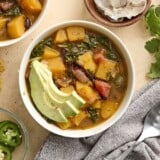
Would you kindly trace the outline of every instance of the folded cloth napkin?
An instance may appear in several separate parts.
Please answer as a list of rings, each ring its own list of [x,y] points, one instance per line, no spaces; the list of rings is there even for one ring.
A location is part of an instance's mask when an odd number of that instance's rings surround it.
[[[140,134],[143,128],[143,120],[147,113],[151,108],[155,106],[160,105],[160,80],[155,80],[148,85],[134,96],[131,103],[126,112],[118,122],[108,129],[102,133],[94,136],[85,138],[77,139],[67,138],[52,134],[50,134],[38,153],[35,158],[35,160],[103,160],[105,156],[106,160],[113,160],[129,147],[129,146],[133,144]],[[153,138],[149,138],[143,142],[138,145],[134,150],[125,160],[160,160],[160,137],[155,137]]]

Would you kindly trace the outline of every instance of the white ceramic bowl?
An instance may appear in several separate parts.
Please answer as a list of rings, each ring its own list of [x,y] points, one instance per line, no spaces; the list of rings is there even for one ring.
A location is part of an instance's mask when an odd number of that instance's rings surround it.
[[[20,41],[26,37],[29,36],[30,33],[33,32],[40,23],[44,16],[46,11],[47,11],[47,5],[48,7],[49,0],[44,0],[43,8],[41,12],[36,20],[30,28],[26,31],[25,32],[22,36],[14,39],[9,39],[4,41],[0,41],[0,47],[3,47],[11,45],[16,43]]]
[[[134,70],[131,58],[129,53],[123,42],[120,40],[121,39],[109,30],[102,26],[91,22],[76,20],[72,20],[74,21],[70,21],[62,23],[52,26],[46,30],[41,33],[34,41],[32,41],[25,53],[20,66],[19,79],[19,81],[20,93],[25,106],[31,115],[40,125],[46,129],[51,132],[62,136],[76,138],[92,136],[105,130],[111,126],[117,121],[118,121],[123,114],[126,110],[130,102],[132,96],[134,84]],[[126,62],[127,67],[128,71],[128,84],[127,88],[126,93],[120,106],[116,113],[109,119],[102,123],[92,128],[87,129],[83,130],[74,130],[70,129],[66,130],[63,130],[57,127],[57,126],[47,122],[36,109],[33,104],[28,93],[25,79],[25,75],[26,69],[31,52],[35,45],[43,39],[47,37],[60,28],[67,27],[67,26],[71,26],[73,25],[77,25],[86,27],[103,34],[107,36],[111,41],[113,41],[116,46],[122,54]]]

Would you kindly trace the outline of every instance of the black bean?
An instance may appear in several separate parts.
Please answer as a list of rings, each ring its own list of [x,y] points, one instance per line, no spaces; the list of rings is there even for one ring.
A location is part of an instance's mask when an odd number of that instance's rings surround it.
[[[0,15],[4,13],[3,12],[1,8],[0,11]]]
[[[25,28],[28,29],[30,28],[32,24],[31,20],[27,17],[25,19]]]

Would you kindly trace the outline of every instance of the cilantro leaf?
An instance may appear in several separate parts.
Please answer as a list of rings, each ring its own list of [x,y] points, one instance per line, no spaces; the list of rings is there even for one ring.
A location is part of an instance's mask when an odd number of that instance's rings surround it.
[[[148,29],[149,29],[150,33],[156,37],[146,42],[145,46],[146,50],[154,56],[156,61],[154,61],[156,62],[151,64],[150,72],[148,73],[148,77],[153,78],[160,78],[160,6],[154,7],[156,6],[151,6],[147,13],[145,17],[146,24]]]
[[[154,79],[155,78],[160,78],[160,61],[155,62],[157,63],[152,63],[150,71],[148,74],[148,78],[149,77]]]
[[[145,47],[150,53],[152,53],[159,52],[160,50],[160,39],[156,38],[154,38],[151,40],[146,42]]]
[[[157,61],[160,61],[160,51],[156,53],[155,52],[155,57]]]
[[[160,6],[159,6],[155,8],[155,12],[157,17],[160,17]]]
[[[152,35],[159,35],[160,37],[160,17],[157,16],[155,12],[155,7],[153,6],[151,6],[146,15],[145,18],[146,23],[147,27],[150,31]],[[159,15],[159,10],[158,8],[157,14]]]

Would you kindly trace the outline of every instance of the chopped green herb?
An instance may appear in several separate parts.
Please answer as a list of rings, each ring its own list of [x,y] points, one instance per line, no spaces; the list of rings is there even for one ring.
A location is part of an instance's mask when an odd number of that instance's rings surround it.
[[[107,72],[106,75],[106,80],[109,81],[112,77],[112,76],[111,72]]]
[[[90,117],[94,123],[98,118],[98,115],[97,110],[91,107],[88,107],[87,110],[90,116]]]
[[[65,52],[65,62],[68,63],[75,63],[77,60],[79,55],[83,54],[85,51],[89,50],[88,44],[86,42],[83,42],[79,43],[66,43],[62,45],[61,44],[57,46],[59,47],[62,48],[64,48]]]
[[[6,16],[17,16],[21,14],[20,8],[17,6],[15,6],[5,12],[3,15]]]
[[[115,84],[117,88],[121,88],[124,87],[125,83],[125,79],[123,75],[120,75],[116,76],[114,83]]]
[[[156,61],[154,61],[156,62],[151,64],[150,72],[146,75],[151,78],[160,78],[160,6],[156,7],[155,6],[151,6],[145,17],[145,20],[148,28],[152,35],[156,36],[156,39],[155,37],[150,40],[146,42],[145,47],[149,53],[150,53],[154,56]]]
[[[86,43],[87,43],[89,48],[92,49],[97,48],[99,46],[103,47],[106,51],[106,55],[105,53],[106,58],[116,61],[119,61],[120,59],[120,57],[119,57],[117,52],[115,48],[114,50],[114,47],[111,42],[108,38],[102,35],[91,34],[91,32],[87,38]]]
[[[52,38],[50,37],[48,38],[44,40],[43,40],[36,45],[33,49],[31,53],[31,58],[37,57],[42,55],[43,51],[45,46],[51,47],[52,45]]]
[[[106,59],[107,58],[111,60],[116,61],[118,62],[120,59],[120,58],[116,52],[117,51],[112,50],[108,50],[110,51],[107,51],[106,55]]]

